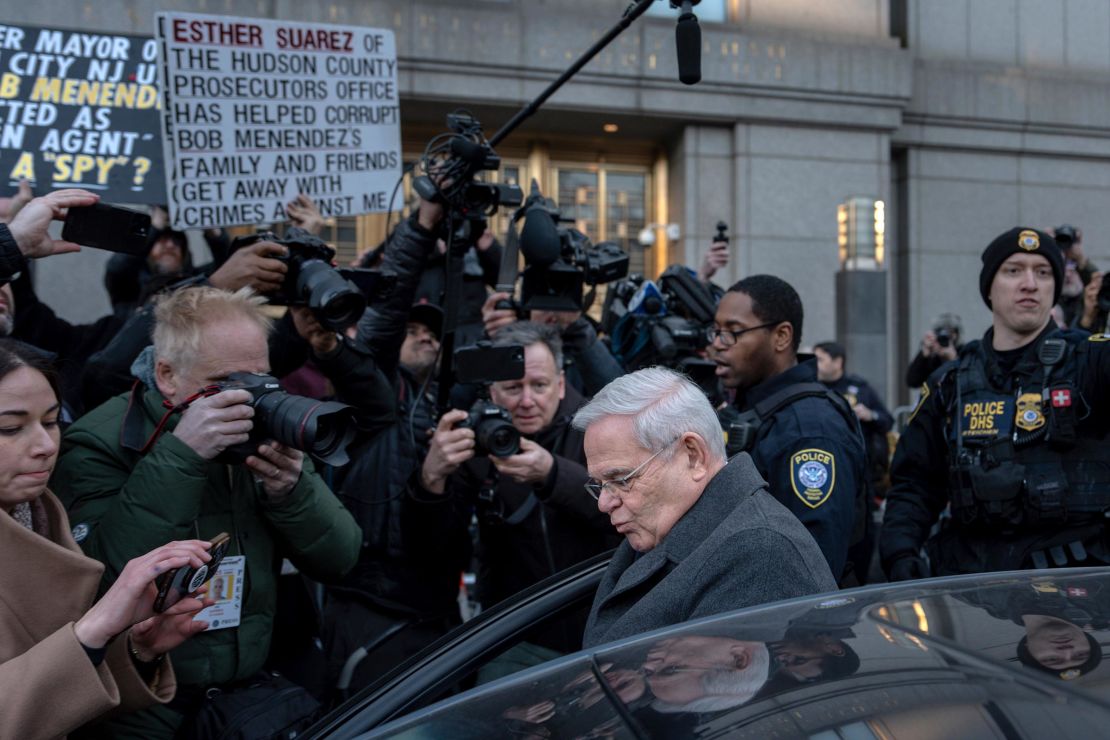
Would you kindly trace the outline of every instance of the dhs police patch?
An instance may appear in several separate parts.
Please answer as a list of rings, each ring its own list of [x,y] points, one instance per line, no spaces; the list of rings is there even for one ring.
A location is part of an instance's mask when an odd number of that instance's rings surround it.
[[[791,483],[796,496],[811,508],[817,508],[829,498],[835,485],[835,459],[832,454],[820,449],[810,448],[795,453],[791,458]]]

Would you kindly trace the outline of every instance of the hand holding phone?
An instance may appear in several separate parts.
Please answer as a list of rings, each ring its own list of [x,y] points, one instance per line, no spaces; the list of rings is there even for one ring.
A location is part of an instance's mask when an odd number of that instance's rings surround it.
[[[149,237],[151,229],[151,217],[147,214],[125,208],[99,203],[85,206],[70,207],[66,215],[62,235],[63,240],[84,246],[143,257],[147,254]]]
[[[155,580],[157,594],[153,606],[154,612],[159,614],[164,612],[186,596],[197,591],[215,575],[223,558],[228,552],[231,537],[226,533],[221,533],[212,539],[209,553],[211,557],[209,562],[198,567],[184,566],[168,571]]]
[[[79,250],[79,245],[68,241],[53,239],[47,231],[52,220],[64,220],[67,209],[89,206],[97,202],[98,195],[79,189],[63,189],[54,191],[32,200],[19,210],[8,224],[8,228],[20,251],[26,258],[40,258],[52,255],[73,252]]]

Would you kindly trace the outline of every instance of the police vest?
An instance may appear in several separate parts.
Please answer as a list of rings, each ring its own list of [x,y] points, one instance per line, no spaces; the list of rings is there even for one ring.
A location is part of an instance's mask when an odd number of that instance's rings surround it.
[[[1048,523],[1085,524],[1103,520],[1103,512],[1110,510],[1110,468],[1103,439],[1078,434],[1077,425],[1091,412],[1075,384],[1079,356],[1087,350],[1087,343],[1069,344],[1063,338],[1049,336],[1037,347],[1040,366],[1023,386],[1010,393],[996,391],[988,382],[982,348],[973,347],[961,354],[956,375],[955,405],[949,409],[948,441],[951,449],[950,490],[952,514],[962,525],[1000,527],[1009,532],[1034,529]]]

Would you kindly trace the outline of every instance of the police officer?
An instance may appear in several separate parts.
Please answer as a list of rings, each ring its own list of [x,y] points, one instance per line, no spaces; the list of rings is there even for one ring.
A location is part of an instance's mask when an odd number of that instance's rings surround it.
[[[951,503],[951,518],[926,545],[932,572],[937,575],[1018,569],[1110,563],[1104,512],[1110,509],[1110,472],[1104,440],[1110,423],[1110,345],[1106,336],[1059,330],[1049,316],[1063,285],[1064,265],[1060,249],[1050,235],[1033,229],[1014,228],[995,239],[983,252],[979,291],[992,312],[992,326],[981,339],[962,348],[957,359],[936,370],[923,388],[920,401],[898,445],[892,465],[892,482],[880,544],[883,566],[892,581],[927,576],[930,571],[919,552],[940,513]]]
[[[818,368],[818,380],[845,398],[860,421],[866,442],[869,457],[871,480],[877,494],[886,490],[883,484],[889,462],[889,451],[887,435],[893,427],[893,418],[883,403],[878,393],[867,380],[857,375],[846,373],[846,352],[844,346],[836,342],[824,342],[813,346]]]
[[[721,414],[729,435],[729,455],[744,449],[750,453],[761,475],[768,481],[772,494],[798,516],[817,542],[838,581],[844,578],[848,547],[862,537],[865,512],[866,451],[855,414],[842,397],[817,382],[817,361],[811,356],[798,356],[804,310],[797,292],[786,282],[771,275],[756,275],[735,283],[722,298],[706,337],[710,340],[709,355],[717,364],[717,375],[725,387],[736,391],[735,406],[730,415]]]

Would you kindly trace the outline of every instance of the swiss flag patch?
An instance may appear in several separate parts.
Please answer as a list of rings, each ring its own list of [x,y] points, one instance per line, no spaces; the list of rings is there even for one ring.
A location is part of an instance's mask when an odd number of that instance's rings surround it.
[[[1080,598],[1088,596],[1088,591],[1084,588],[1072,587],[1068,587],[1066,590],[1067,595],[1070,597],[1076,597]]]
[[[1069,407],[1071,404],[1071,393],[1069,389],[1057,389],[1052,391],[1051,398],[1052,406],[1056,408]]]

